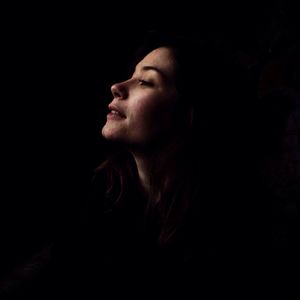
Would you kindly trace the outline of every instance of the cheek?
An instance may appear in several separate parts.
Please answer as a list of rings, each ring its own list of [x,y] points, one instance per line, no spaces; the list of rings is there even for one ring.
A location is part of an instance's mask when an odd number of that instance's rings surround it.
[[[172,126],[173,122],[174,110],[174,102],[166,98],[164,102],[161,98],[159,99],[145,99],[145,101],[137,103],[135,107],[134,114],[134,119],[137,126],[142,129],[150,131],[155,131],[155,132],[164,130],[168,127]]]
[[[146,101],[136,103],[135,107],[134,105],[133,113],[134,119],[142,121],[144,120],[145,121],[150,119],[156,115],[158,110],[157,105],[155,105],[150,101],[152,100],[148,101],[144,100]]]

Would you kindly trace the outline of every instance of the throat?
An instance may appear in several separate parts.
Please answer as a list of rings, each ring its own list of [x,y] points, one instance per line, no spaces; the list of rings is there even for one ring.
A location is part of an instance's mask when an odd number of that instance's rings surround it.
[[[142,172],[139,172],[140,186],[142,192],[144,196],[148,196],[150,192],[150,183],[149,176],[146,174]]]
[[[136,163],[140,185],[142,191],[145,196],[146,196],[149,194],[150,190],[150,175],[152,163],[152,160],[147,157],[138,155],[134,155],[134,158]]]

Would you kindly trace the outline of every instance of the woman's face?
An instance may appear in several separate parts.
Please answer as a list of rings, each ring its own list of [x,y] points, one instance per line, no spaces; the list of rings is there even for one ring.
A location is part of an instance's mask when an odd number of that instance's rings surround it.
[[[106,123],[102,129],[102,134],[106,139],[120,142],[127,146],[132,146],[134,147],[155,145],[155,143],[171,136],[174,130],[176,121],[175,113],[178,96],[177,90],[175,84],[175,63],[173,55],[170,49],[165,47],[161,47],[154,50],[147,55],[137,64],[134,72],[131,78],[123,82],[115,84],[111,88],[113,99],[109,106],[109,110]]]

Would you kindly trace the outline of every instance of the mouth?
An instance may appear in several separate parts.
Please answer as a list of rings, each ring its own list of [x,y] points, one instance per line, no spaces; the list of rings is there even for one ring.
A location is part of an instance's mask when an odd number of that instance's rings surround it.
[[[117,107],[113,105],[110,105],[108,106],[109,110],[109,114],[107,115],[114,117],[122,118],[126,118],[126,117],[122,111]]]

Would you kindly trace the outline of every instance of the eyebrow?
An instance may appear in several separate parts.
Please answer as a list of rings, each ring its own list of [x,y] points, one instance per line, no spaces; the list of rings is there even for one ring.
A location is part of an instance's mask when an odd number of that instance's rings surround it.
[[[146,66],[148,65],[144,66],[141,69],[144,71],[148,71],[150,70],[155,71],[159,74],[166,80],[168,80],[168,78],[166,74],[160,69],[154,66]]]

